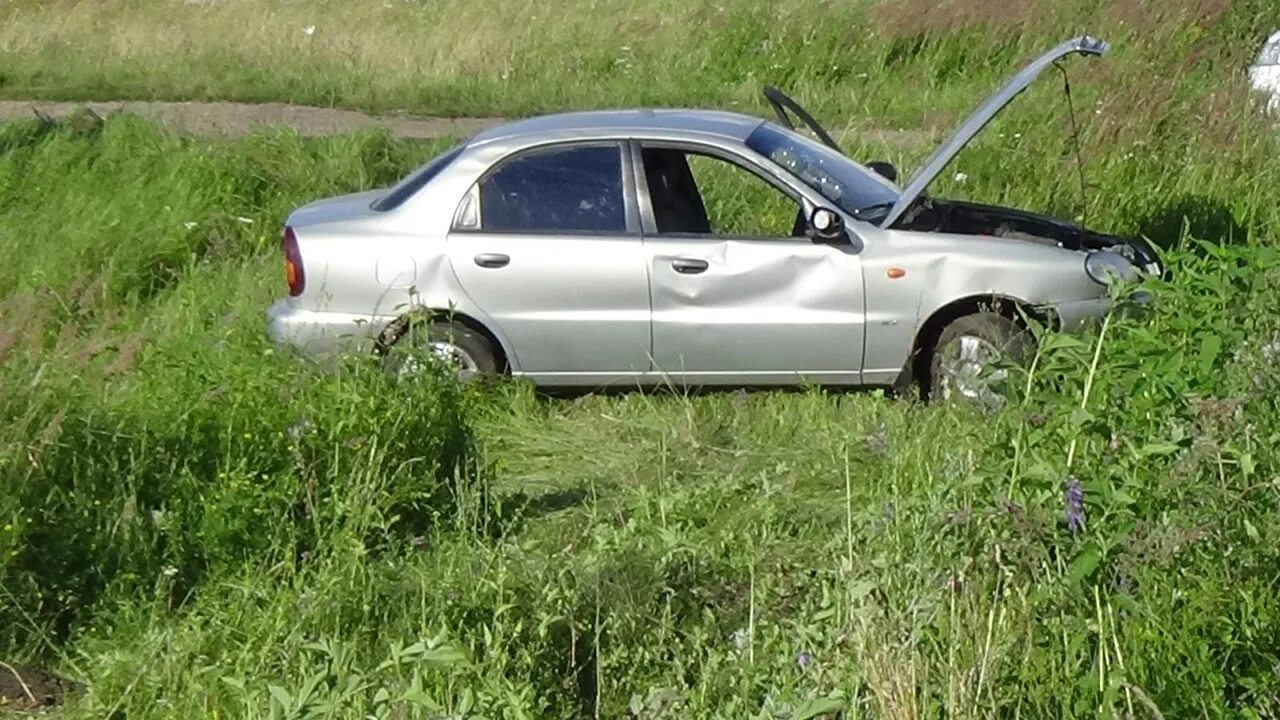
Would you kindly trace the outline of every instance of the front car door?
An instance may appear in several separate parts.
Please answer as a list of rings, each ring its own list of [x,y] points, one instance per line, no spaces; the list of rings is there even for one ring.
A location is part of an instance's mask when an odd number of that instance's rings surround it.
[[[590,386],[638,377],[650,369],[650,314],[648,281],[629,155],[623,141],[563,143],[526,149],[501,159],[477,181],[459,208],[448,242],[451,264],[465,292],[501,331],[510,345],[515,374],[529,377],[539,384]]]
[[[817,243],[805,236],[801,195],[740,154],[719,146],[639,140],[632,145],[652,294],[654,371],[675,381],[702,384],[790,384],[806,380],[830,384],[859,384],[864,340],[864,305],[861,269],[855,246]]]

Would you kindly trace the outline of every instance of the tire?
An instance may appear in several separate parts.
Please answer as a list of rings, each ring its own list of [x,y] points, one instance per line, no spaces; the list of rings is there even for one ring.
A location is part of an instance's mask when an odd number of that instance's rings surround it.
[[[500,367],[494,346],[484,335],[459,323],[442,320],[419,321],[405,320],[394,332],[393,339],[383,345],[382,364],[384,371],[400,376],[412,376],[415,372],[414,357],[417,352],[437,352],[437,357],[458,363],[458,378],[462,383],[478,378],[499,375]]]
[[[1022,364],[1030,355],[1035,343],[1030,333],[1010,318],[993,312],[982,312],[957,318],[945,327],[931,350],[929,361],[928,384],[925,389],[926,398],[933,400],[967,402],[991,410],[997,409],[1007,401],[1009,391],[1007,370],[995,366],[1006,363]]]

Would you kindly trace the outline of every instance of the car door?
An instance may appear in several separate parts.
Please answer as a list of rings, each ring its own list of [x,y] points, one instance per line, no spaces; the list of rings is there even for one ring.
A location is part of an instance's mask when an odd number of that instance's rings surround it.
[[[646,260],[640,235],[630,159],[622,141],[544,145],[515,153],[495,163],[477,182],[460,207],[448,242],[451,264],[465,292],[507,338],[518,372],[545,384],[588,384],[641,374],[650,368],[650,311]]]
[[[859,257],[853,244],[818,244],[806,236],[800,195],[746,159],[720,147],[639,141],[633,146],[637,175],[651,286],[655,370],[675,379],[707,384],[786,384],[808,379],[816,382],[856,384],[860,379],[864,337],[864,298]]]

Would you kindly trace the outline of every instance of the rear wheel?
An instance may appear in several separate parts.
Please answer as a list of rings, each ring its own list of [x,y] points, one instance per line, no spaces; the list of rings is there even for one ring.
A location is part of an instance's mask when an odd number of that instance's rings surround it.
[[[442,320],[406,322],[384,350],[382,360],[383,370],[400,377],[413,377],[423,372],[431,361],[443,362],[455,368],[459,381],[466,382],[478,377],[497,375],[499,368],[496,353],[491,342],[483,335],[461,324]]]
[[[928,394],[931,399],[972,403],[988,410],[998,409],[1006,402],[1010,388],[1007,365],[1021,363],[1029,356],[1033,341],[1029,332],[1009,318],[996,313],[982,312],[958,318],[944,328],[931,352]]]

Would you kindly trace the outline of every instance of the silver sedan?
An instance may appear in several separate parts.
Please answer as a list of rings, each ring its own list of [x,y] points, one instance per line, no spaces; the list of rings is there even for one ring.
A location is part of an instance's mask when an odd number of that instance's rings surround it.
[[[622,384],[902,386],[916,380],[926,392],[988,400],[999,359],[1023,355],[1031,345],[1027,317],[1068,332],[1107,312],[1111,285],[1162,271],[1151,246],[1023,211],[928,197],[925,189],[961,148],[1047,66],[1070,54],[1102,55],[1107,44],[1086,36],[1066,42],[1030,63],[976,111],[902,187],[888,163],[863,165],[847,157],[804,109],[774,87],[764,90],[779,122],[733,113],[702,110],[635,110],[568,113],[523,120],[480,133],[436,157],[392,188],[321,200],[297,209],[287,219],[283,241],[289,295],[269,309],[270,336],[311,354],[376,351],[395,370],[411,372],[421,351],[449,359],[465,374],[511,374],[543,386],[588,387]],[[794,129],[794,118],[810,128],[817,141]]]

